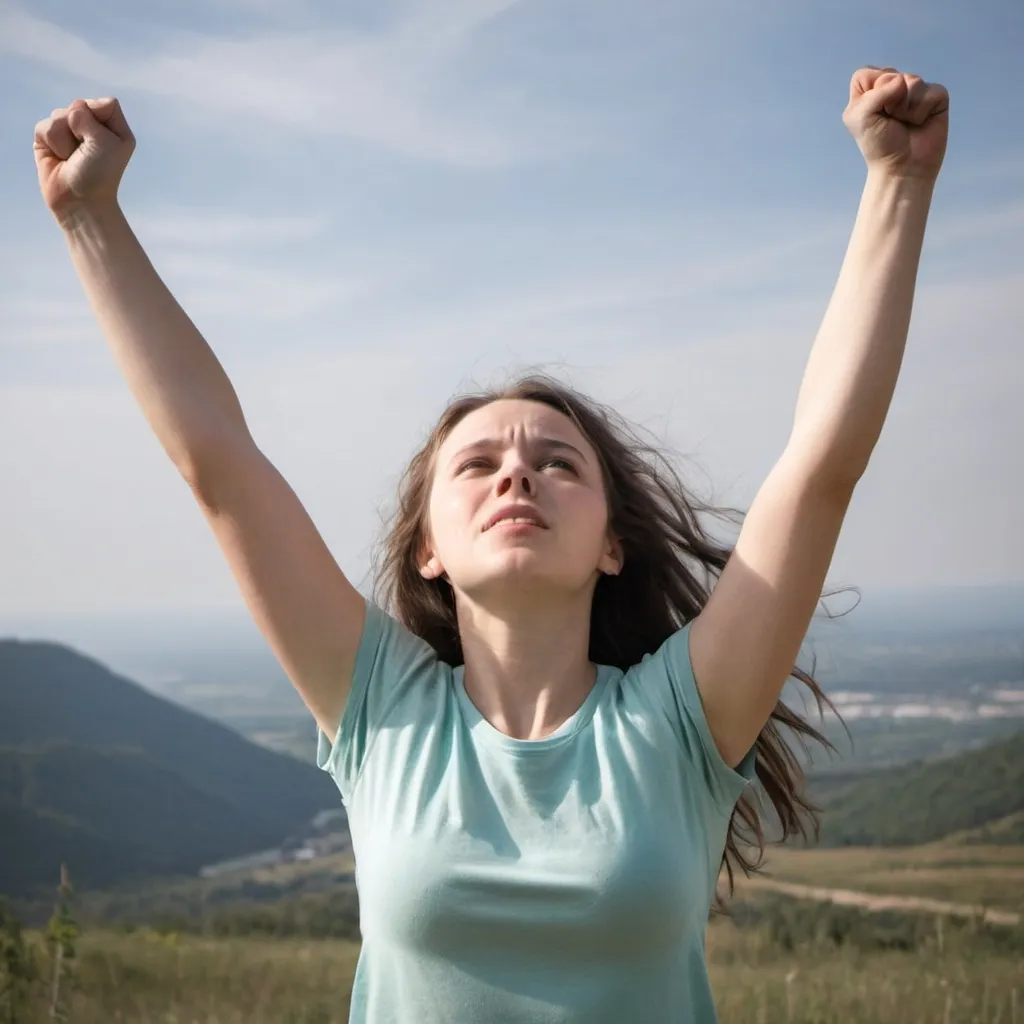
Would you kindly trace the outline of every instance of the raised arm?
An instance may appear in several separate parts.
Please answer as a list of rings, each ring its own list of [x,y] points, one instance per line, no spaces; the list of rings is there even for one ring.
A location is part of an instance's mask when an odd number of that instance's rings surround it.
[[[320,726],[333,737],[346,699],[365,615],[364,600],[343,575],[299,500],[253,441],[236,394],[216,356],[158,276],[118,205],[117,188],[134,148],[134,137],[115,99],[78,101],[37,125],[34,148],[42,195],[63,229],[73,263],[113,355],[150,427],[194,494],[214,532],[255,621]]]
[[[847,508],[882,430],[896,383],[907,337],[920,256],[934,184],[944,156],[948,125],[948,97],[944,88],[888,69],[865,68],[855,74],[844,118],[867,160],[867,178],[852,236],[830,304],[810,354],[787,447],[751,505],[733,553],[706,606],[693,624],[690,637],[693,668],[713,736],[724,758],[734,765],[746,754],[767,721],[792,670],[822,590]]]

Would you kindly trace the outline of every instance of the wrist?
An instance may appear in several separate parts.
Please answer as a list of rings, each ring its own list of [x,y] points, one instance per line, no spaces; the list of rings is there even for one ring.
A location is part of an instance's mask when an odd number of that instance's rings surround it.
[[[929,175],[904,174],[888,166],[869,163],[867,171],[866,189],[902,201],[931,201],[937,178]]]
[[[54,211],[55,218],[69,240],[84,235],[90,235],[124,221],[124,217],[116,198],[69,204],[59,211]]]

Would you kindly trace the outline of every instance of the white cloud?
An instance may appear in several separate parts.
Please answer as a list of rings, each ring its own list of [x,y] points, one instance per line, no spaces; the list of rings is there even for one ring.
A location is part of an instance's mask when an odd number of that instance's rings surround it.
[[[322,239],[325,229],[322,219],[299,215],[251,216],[226,209],[161,207],[130,218],[159,272],[186,310],[218,335],[240,331],[280,334],[282,322],[289,325],[288,338],[292,345],[312,323],[366,291],[368,278],[343,271],[323,257]],[[74,359],[105,365],[107,357],[94,316],[74,274],[59,232],[52,230],[26,244],[19,238],[0,239],[0,260],[6,272],[0,284],[0,383],[34,376],[33,359],[49,367],[61,349]],[[95,377],[85,373],[78,382],[83,389],[96,385]],[[251,332],[244,341],[251,347]]]
[[[84,299],[5,296],[0,295],[0,322],[4,325],[0,337],[0,348],[34,349],[40,346],[68,346],[80,343],[83,338],[96,335],[95,322]]]
[[[989,207],[971,211],[957,212],[930,226],[928,230],[928,247],[949,246],[966,241],[997,235],[1019,236],[1020,231],[1024,226],[1024,201],[1011,201],[995,208]]]
[[[163,34],[170,41],[146,54],[130,43],[100,45],[11,5],[0,8],[0,51],[27,58],[110,91],[139,90],[177,103],[190,123],[214,124],[221,132],[242,127],[231,120],[242,115],[249,130],[254,120],[320,138],[346,137],[416,158],[468,167],[501,166],[526,158],[538,158],[557,141],[530,137],[528,124],[495,123],[480,114],[458,113],[455,96],[438,103],[453,65],[476,32],[519,0],[422,0],[383,30],[359,33],[326,25],[299,30],[262,30],[233,35]],[[473,97],[474,102],[485,102],[485,94]]]
[[[322,260],[303,252],[325,232],[325,219],[305,216],[253,216],[225,210],[192,211],[181,209],[147,213],[137,219],[139,233],[152,253],[157,267],[185,308],[198,317],[247,323],[253,321],[289,321],[294,327],[361,293],[367,282],[334,270]]]
[[[308,326],[307,318],[318,315],[359,293],[363,286],[359,281],[349,280],[324,268],[320,270],[258,265],[237,252],[203,254],[191,249],[163,253],[159,261],[162,274],[183,306],[193,315],[242,322],[274,320],[291,321],[292,329]]]
[[[4,4],[0,9],[0,50],[50,66],[57,66],[59,70],[95,80],[109,79],[114,64],[86,41],[56,24],[34,16],[12,4]]]
[[[249,215],[225,208],[149,208],[132,218],[158,269],[187,310],[222,344],[233,345],[234,327],[247,331],[238,346],[251,350],[262,338],[279,347],[281,323],[288,324],[287,356],[324,338],[401,355],[435,348],[471,357],[483,349],[559,356],[588,348],[596,356],[619,344],[667,345],[754,328],[773,330],[776,324],[809,323],[820,315],[839,264],[849,225],[782,215],[733,232],[706,239],[666,220],[658,233],[667,240],[644,251],[624,245],[591,254],[571,251],[535,270],[525,261],[516,269],[495,267],[482,288],[465,284],[488,253],[485,232],[435,242],[445,253],[438,270],[431,262],[432,239],[420,236],[390,244],[342,244],[330,236],[326,219],[303,214]],[[28,251],[10,245],[4,258],[22,275],[0,298],[0,346],[75,345],[97,336],[93,318],[55,238]],[[969,241],[1010,249],[1024,220],[1024,204],[1012,201],[1000,207],[960,212],[938,210],[929,230],[926,254],[946,260],[936,279],[942,283],[923,311],[941,305],[948,321],[964,308],[960,294],[986,288],[1006,302],[1013,296],[998,277],[977,282],[965,277],[958,255]],[[431,293],[425,296],[420,278],[430,273]],[[263,343],[260,357],[276,362]],[[667,239],[680,238],[669,257]],[[1006,273],[1024,268],[1010,260]]]
[[[324,233],[325,219],[309,216],[260,216],[215,209],[166,208],[149,212],[132,218],[138,232],[147,242],[184,244],[202,250],[212,246],[257,245],[314,238]]]

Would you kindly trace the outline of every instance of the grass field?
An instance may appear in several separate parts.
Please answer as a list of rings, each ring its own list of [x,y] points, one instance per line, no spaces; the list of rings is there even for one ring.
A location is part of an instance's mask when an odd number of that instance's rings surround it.
[[[815,942],[784,952],[765,928],[742,928],[729,921],[717,919],[708,930],[711,973],[722,1024],[907,1024],[1024,1024],[1024,978],[1020,954],[996,953],[976,945],[970,933],[956,933],[943,946],[911,951],[830,950]],[[74,1024],[344,1024],[358,946],[351,942],[238,939],[219,940],[151,934],[96,933],[82,938],[78,954],[78,984],[69,1011]],[[45,993],[40,989],[33,1016],[18,1017],[19,1024],[42,1024],[45,1019]]]
[[[976,921],[939,918],[930,913],[869,914],[859,909],[784,897],[740,880],[732,918],[714,918],[707,933],[710,968],[721,1024],[1024,1024],[1024,927],[981,927]],[[216,938],[139,929],[128,933],[87,925],[78,943],[69,1022],[79,1024],[344,1024],[359,945],[346,940],[240,936]],[[939,844],[911,849],[774,850],[769,857],[770,880],[883,894],[918,895],[1009,910],[1024,910],[1024,847],[992,847]],[[352,869],[349,855],[341,855],[319,865],[284,865],[218,881],[220,898],[244,883],[283,893],[295,886],[318,889]],[[39,975],[28,1006],[14,1018],[19,1024],[44,1024],[46,1020],[48,959],[38,946]],[[190,903],[194,894],[183,888],[182,900]]]
[[[783,952],[765,929],[740,929],[727,922],[715,922],[708,931],[712,983],[722,1024],[912,1024],[1024,1024],[1024,973],[1020,953],[993,954],[962,933],[940,945],[940,940],[914,951],[837,949],[815,940]]]

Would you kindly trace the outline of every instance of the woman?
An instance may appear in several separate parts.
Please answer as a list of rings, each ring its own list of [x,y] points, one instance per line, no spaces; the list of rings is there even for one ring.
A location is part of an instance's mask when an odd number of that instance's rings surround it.
[[[367,603],[343,576],[296,497],[257,448],[231,385],[208,346],[163,286],[118,208],[117,188],[134,143],[115,100],[78,101],[37,126],[35,148],[43,195],[66,233],[72,259],[119,365],[156,435],[194,493],[229,562],[252,614],[320,726],[319,762],[335,779],[348,810],[357,858],[364,942],[352,998],[353,1021],[708,1022],[715,1018],[704,955],[705,925],[724,851],[744,866],[735,833],[743,818],[758,832],[757,817],[744,792],[756,771],[787,831],[801,826],[797,770],[772,718],[814,736],[778,699],[790,674],[815,687],[793,665],[822,589],[844,514],[882,428],[902,359],[927,214],[947,141],[946,90],[891,69],[863,68],[853,76],[845,120],[867,161],[866,183],[849,249],[803,380],[789,443],[752,504],[732,553],[711,543],[680,485],[600,407],[546,380],[527,380],[502,393],[455,402],[409,468],[384,556],[380,603]]]

